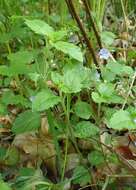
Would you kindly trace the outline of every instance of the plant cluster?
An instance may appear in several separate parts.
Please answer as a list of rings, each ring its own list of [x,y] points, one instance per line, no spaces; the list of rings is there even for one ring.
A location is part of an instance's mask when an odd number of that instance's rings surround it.
[[[0,50],[1,54],[0,61],[0,168],[1,175],[0,180],[0,190],[63,190],[94,189],[98,190],[115,189],[131,190],[135,187],[136,165],[135,159],[136,147],[136,138],[135,134],[136,126],[136,42],[135,0],[114,0],[109,1],[105,0],[64,0],[0,0]]]

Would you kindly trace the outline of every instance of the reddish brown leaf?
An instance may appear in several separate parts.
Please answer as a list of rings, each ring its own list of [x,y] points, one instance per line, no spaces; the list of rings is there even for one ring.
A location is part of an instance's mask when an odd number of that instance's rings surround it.
[[[135,157],[132,152],[128,146],[117,146],[119,147],[115,147],[117,148],[115,149],[117,153],[124,157],[125,159],[132,160],[136,159],[136,155]]]

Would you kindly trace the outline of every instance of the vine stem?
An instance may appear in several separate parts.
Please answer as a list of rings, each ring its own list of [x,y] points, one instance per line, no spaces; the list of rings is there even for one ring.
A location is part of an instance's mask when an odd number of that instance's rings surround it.
[[[129,90],[124,102],[122,107],[122,111],[124,109],[128,99],[131,93],[131,91],[133,87],[136,77],[136,72],[135,70],[133,77],[132,78],[132,82],[131,82]]]

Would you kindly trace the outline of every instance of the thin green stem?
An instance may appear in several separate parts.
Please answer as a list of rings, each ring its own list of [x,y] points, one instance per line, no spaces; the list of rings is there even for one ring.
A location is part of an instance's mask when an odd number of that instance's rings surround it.
[[[68,131],[70,124],[70,109],[71,95],[70,94],[66,94],[68,95],[65,97],[67,97],[66,112],[67,127],[67,131]],[[65,152],[63,166],[61,178],[61,182],[62,181],[64,180],[65,171],[67,160],[68,146],[68,138],[69,140],[68,136],[68,132],[67,135],[65,145]]]
[[[122,109],[124,109],[128,99],[131,93],[131,91],[133,87],[134,83],[136,79],[136,71],[135,71],[133,76],[132,79],[129,90],[128,89],[128,93],[123,104]]]
[[[101,7],[100,4],[101,4],[101,0],[98,0],[97,3],[96,7],[95,5],[95,10],[96,16],[99,21],[100,18],[100,14],[99,16],[100,13],[101,8],[100,10]]]
[[[127,18],[124,5],[123,0],[120,0],[123,13],[124,17],[125,24],[126,30],[127,33],[128,31],[128,29]]]
[[[101,109],[101,103],[99,103],[98,106],[98,116],[100,122]]]
[[[67,136],[65,144],[65,152],[63,165],[61,179],[62,182],[64,179],[65,172],[67,160],[68,148],[68,136]]]
[[[59,168],[58,166],[60,173],[62,171],[61,166],[61,154],[59,145],[58,140],[55,129],[54,120],[53,116],[52,115],[52,114],[50,109],[46,111],[47,116],[49,125],[51,130],[51,134],[52,133],[55,146],[55,148],[57,153],[57,157]],[[61,177],[61,174],[60,175]]]
[[[7,47],[9,55],[11,54],[11,50],[10,45],[11,44],[7,43]]]
[[[77,143],[73,134],[73,131],[71,127],[70,120],[70,110],[71,98],[71,94],[66,94],[66,106],[64,101],[65,97],[63,97],[62,92],[60,92],[60,96],[62,100],[61,102],[64,112],[64,113],[66,117],[66,121],[67,129],[66,127],[67,133],[65,145],[65,152],[63,166],[61,178],[61,181],[65,180],[64,179],[65,171],[67,160],[68,147],[68,143],[69,137],[74,146],[76,150],[79,154],[81,157],[81,154],[78,147]]]
[[[67,116],[67,121],[69,125],[70,119],[70,108],[71,98],[71,94],[67,94],[67,111],[66,109],[67,113],[66,112]]]
[[[103,187],[102,190],[106,190],[107,187],[109,183],[110,178],[111,177],[107,176]]]
[[[77,152],[81,155],[80,151],[76,142],[75,137],[74,137],[72,128],[70,122],[70,117],[69,119],[70,115],[70,109],[71,95],[66,95],[67,99],[67,106],[66,106],[64,101],[65,99],[65,95],[63,98],[62,92],[58,92],[60,93],[61,100],[63,101],[61,101],[62,107],[64,111],[65,117],[66,115],[67,126],[69,137],[75,148]]]

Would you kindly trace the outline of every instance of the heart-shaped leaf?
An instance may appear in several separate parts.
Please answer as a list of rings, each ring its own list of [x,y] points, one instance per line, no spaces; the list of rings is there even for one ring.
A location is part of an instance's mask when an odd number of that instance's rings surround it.
[[[35,112],[33,112],[29,110],[28,110],[24,112],[18,115],[18,116],[15,120],[13,124],[13,125],[12,129],[13,133],[18,134],[31,131],[37,130],[40,126],[40,114]]]
[[[134,123],[129,112],[124,110],[118,110],[120,111],[116,111],[112,116],[109,122],[109,127],[114,129],[119,130],[127,129],[129,130],[136,129],[136,123]]]
[[[53,92],[47,89],[48,90],[44,90],[38,93],[35,97],[32,103],[32,110],[35,111],[43,111],[48,109],[59,103],[61,101],[60,97],[57,96],[53,94]]]
[[[77,116],[84,119],[89,119],[92,113],[91,106],[87,103],[82,101],[78,101],[75,106],[74,109]]]
[[[99,130],[99,128],[93,124],[88,121],[82,121],[78,123],[75,128],[75,136],[79,138],[87,138],[98,134]]]
[[[41,20],[36,19],[34,20],[30,20],[26,19],[25,22],[28,27],[34,32],[41,35],[46,35],[48,36],[55,30],[45,22]]]
[[[61,51],[65,53],[66,54],[67,54],[71,57],[81,62],[83,62],[83,56],[80,48],[77,46],[71,43],[66,42],[62,41],[58,41],[58,42],[52,44],[56,49]]]

